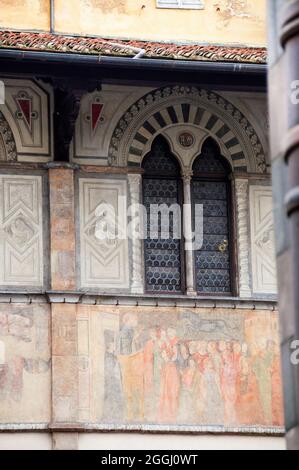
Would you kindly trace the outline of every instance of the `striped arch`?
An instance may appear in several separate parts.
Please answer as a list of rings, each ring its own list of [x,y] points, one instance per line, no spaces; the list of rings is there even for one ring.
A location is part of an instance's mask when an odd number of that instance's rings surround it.
[[[264,149],[254,128],[242,112],[230,102],[216,93],[194,87],[174,86],[151,91],[135,103],[127,110],[119,121],[114,131],[109,148],[109,165],[126,166],[140,166],[143,157],[148,150],[152,141],[156,136],[172,126],[179,125],[191,126],[203,130],[217,141],[230,159],[235,172],[267,173],[267,167]]]
[[[2,112],[0,112],[0,161],[17,161],[17,151],[15,142],[13,134],[9,125]]]
[[[245,155],[239,140],[233,131],[221,118],[201,107],[188,103],[182,103],[168,106],[164,109],[156,112],[140,126],[134,137],[131,145],[129,149],[128,162],[128,166],[139,166],[144,155],[148,142],[170,125],[181,124],[197,126],[207,131],[216,137],[226,148],[231,158],[234,170],[237,171],[247,171],[247,163]]]

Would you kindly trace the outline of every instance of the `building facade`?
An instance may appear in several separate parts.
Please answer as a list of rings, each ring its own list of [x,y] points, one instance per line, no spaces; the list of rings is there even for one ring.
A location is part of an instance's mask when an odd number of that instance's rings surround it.
[[[0,37],[1,84],[4,98],[0,107],[0,256],[0,448],[16,446],[62,449],[152,447],[179,448],[282,448],[284,423],[281,384],[271,181],[268,142],[268,117],[265,91],[264,2],[153,2],[117,2],[75,1],[72,8],[80,13],[69,18],[69,2],[55,1],[3,2]],[[195,227],[198,206],[203,221],[202,244],[190,250],[191,232]],[[171,207],[169,235],[163,236],[166,221],[159,214],[158,204]]]

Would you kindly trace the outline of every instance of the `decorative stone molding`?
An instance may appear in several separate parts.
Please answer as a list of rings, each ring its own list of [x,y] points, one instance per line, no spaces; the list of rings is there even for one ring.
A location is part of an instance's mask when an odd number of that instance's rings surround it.
[[[128,241],[125,233],[120,232],[126,230],[127,181],[118,179],[98,178],[83,178],[79,177],[80,235],[80,288],[109,290],[114,289],[129,289],[129,274]]]
[[[235,181],[236,195],[237,213],[238,235],[239,270],[239,293],[241,298],[247,298],[251,296],[249,268],[249,260],[248,219],[248,180],[244,179],[240,179]]]
[[[136,237],[132,238],[132,267],[131,288],[131,292],[137,294],[141,294],[144,292],[144,288],[143,257],[143,245],[142,241],[137,233]],[[140,196],[142,177],[140,174],[128,174],[128,179],[131,203],[131,205],[140,204]],[[139,233],[142,222],[141,218],[142,214],[138,213],[134,213],[134,217],[139,217],[139,224],[135,227],[137,232]]]
[[[18,157],[18,161],[23,162],[47,162],[52,160],[53,147],[52,142],[52,89],[46,84],[38,80],[13,79],[3,78],[3,82],[5,85],[5,104],[1,106],[1,112],[8,124],[12,132]]]
[[[175,296],[171,295],[156,296],[150,295],[112,294],[96,294],[79,292],[47,291],[45,295],[31,293],[17,292],[9,294],[0,292],[0,303],[6,303],[43,304],[47,303],[72,304],[103,305],[142,306],[173,307],[209,308],[236,309],[259,310],[278,311],[277,301],[270,299],[262,299],[255,297],[251,299],[231,298],[219,298],[215,297],[203,298],[201,297],[191,298],[184,295]]]
[[[226,99],[213,92],[194,87],[182,86],[160,88],[150,92],[133,104],[120,119],[115,129],[110,143],[109,154],[109,164],[123,166],[130,165],[139,166],[147,149],[147,145],[155,136],[163,131],[167,126],[184,123],[203,128],[225,147],[230,156],[235,171],[248,171],[260,173],[266,173],[267,169],[265,153],[259,138],[253,127],[244,114]]]
[[[14,287],[19,288],[23,286],[30,286],[38,289],[42,288],[44,281],[44,272],[43,251],[44,247],[43,232],[43,206],[42,183],[42,176],[17,175],[13,174],[0,174],[0,191],[1,195],[0,214],[0,251],[4,254],[0,270],[0,283],[2,291],[6,287]]]
[[[275,254],[274,229],[272,195],[272,191],[271,187],[264,186],[250,185],[250,208],[251,248],[252,270],[252,286],[254,294],[262,295],[267,294],[272,295],[276,295],[277,291],[276,266]]]
[[[182,178],[184,182],[188,182],[191,183],[191,180],[193,175],[193,171],[191,169],[187,168],[183,168],[181,172]],[[184,202],[186,203],[185,200]]]
[[[183,220],[184,226],[185,248],[186,279],[186,292],[188,296],[193,296],[193,297],[197,295],[195,288],[194,273],[194,254],[192,244],[192,215],[191,192],[191,181],[193,173],[191,169],[185,168],[182,171],[183,186],[184,192]]]
[[[17,153],[15,141],[11,130],[9,125],[1,112],[0,113],[0,161],[17,161]]]

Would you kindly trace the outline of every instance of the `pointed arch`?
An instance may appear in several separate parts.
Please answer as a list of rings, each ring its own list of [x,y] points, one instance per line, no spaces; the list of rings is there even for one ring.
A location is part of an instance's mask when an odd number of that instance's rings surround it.
[[[168,174],[174,176],[180,175],[180,164],[175,155],[171,153],[169,145],[167,141],[164,136],[158,135],[154,140],[152,144],[150,152],[146,154],[142,161],[142,167],[147,174],[155,175],[156,174]]]
[[[206,174],[213,173],[213,175],[226,176],[232,172],[232,168],[229,162],[221,153],[220,147],[216,141],[211,137],[207,137],[203,143],[200,155],[195,158],[192,164],[192,168],[194,176],[206,173]]]
[[[248,172],[265,173],[267,169],[265,153],[260,140],[255,130],[244,114],[231,103],[218,94],[194,87],[177,86],[158,89],[150,92],[131,106],[119,121],[114,131],[109,148],[109,161],[111,165],[130,166],[140,166],[143,158],[147,152],[156,136],[171,126],[184,125],[200,129],[217,140],[229,155],[235,172]]]

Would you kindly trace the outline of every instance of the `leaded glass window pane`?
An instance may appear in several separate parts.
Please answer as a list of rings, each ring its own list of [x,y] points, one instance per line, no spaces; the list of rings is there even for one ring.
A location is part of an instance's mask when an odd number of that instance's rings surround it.
[[[225,159],[221,156],[217,145],[209,138],[204,146],[201,154],[195,161],[193,167],[194,177],[192,183],[193,204],[203,204],[203,245],[201,249],[195,252],[195,266],[196,288],[199,293],[214,294],[223,294],[228,295],[232,294],[230,260],[230,246],[229,213],[228,203],[229,199],[229,183],[227,178],[229,167]]]
[[[143,183],[143,201],[147,211],[147,237],[144,244],[145,250],[146,291],[150,292],[171,293],[178,293],[182,292],[181,268],[181,241],[174,238],[174,223],[172,214],[170,214],[169,234],[169,238],[165,239],[161,236],[164,229],[162,218],[158,217],[156,227],[150,216],[150,209],[151,205],[160,204],[165,204],[169,207],[173,204],[178,204],[180,199],[180,177],[179,166],[175,158],[170,152],[167,144],[164,139],[160,137],[153,144],[151,152],[144,158],[143,167],[145,171]],[[152,238],[150,231],[156,230],[158,236]]]

